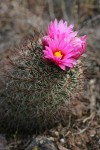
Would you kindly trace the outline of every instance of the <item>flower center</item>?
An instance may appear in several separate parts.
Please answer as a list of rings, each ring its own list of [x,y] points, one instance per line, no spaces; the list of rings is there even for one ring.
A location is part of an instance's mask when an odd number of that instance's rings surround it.
[[[64,55],[60,52],[62,51],[56,51],[54,54],[54,56],[62,58],[63,56]]]

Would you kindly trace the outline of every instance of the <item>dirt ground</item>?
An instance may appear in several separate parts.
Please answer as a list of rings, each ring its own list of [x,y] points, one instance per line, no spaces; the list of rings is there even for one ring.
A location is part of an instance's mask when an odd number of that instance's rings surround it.
[[[0,67],[2,68],[6,63],[7,59],[7,55],[11,56],[13,52],[13,48],[15,44],[19,44],[22,39],[28,36],[34,36],[34,30],[36,30],[44,32],[46,29],[48,23],[51,19],[58,18],[68,19],[69,22],[74,22],[76,28],[80,30],[80,34],[88,34],[88,41],[86,54],[84,54],[85,65],[87,69],[86,84],[86,89],[84,92],[82,100],[77,100],[73,102],[73,106],[72,113],[69,117],[69,124],[65,125],[60,124],[52,129],[44,132],[39,136],[44,136],[50,139],[54,144],[58,150],[100,150],[100,45],[100,5],[100,1],[96,1],[92,0],[88,2],[82,0],[81,3],[77,0],[68,2],[63,0],[62,2],[59,0],[52,1],[48,0],[41,1],[39,0],[36,2],[33,0],[26,1],[17,0],[19,1],[11,0],[6,0],[4,1],[0,0]],[[5,149],[16,150],[23,150],[27,147],[34,137],[39,135],[29,135],[22,137],[16,133],[10,136],[3,135],[1,130],[0,141],[1,150]],[[69,9],[65,8],[69,3]],[[37,150],[36,148],[32,150]]]

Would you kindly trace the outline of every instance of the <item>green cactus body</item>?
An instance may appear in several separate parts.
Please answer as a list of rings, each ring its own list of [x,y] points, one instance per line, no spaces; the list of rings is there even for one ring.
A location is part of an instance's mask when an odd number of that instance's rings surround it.
[[[3,93],[1,93],[0,112],[0,119],[2,123],[0,124],[0,128],[4,128],[9,129],[12,131],[21,130],[26,131],[30,131],[35,130],[40,131],[43,129],[50,128],[56,124],[60,122],[67,122],[68,114],[68,104],[71,103],[71,100],[73,96],[75,98],[77,92],[78,92],[80,83],[79,76],[80,72],[78,66],[74,67],[74,69],[70,70],[63,71],[55,65],[43,59],[43,54],[41,45],[39,42],[38,44],[32,43],[30,48],[27,50],[27,54],[23,53],[15,62],[14,60],[13,70],[10,74],[10,77],[7,78],[6,83],[6,91],[5,89]]]

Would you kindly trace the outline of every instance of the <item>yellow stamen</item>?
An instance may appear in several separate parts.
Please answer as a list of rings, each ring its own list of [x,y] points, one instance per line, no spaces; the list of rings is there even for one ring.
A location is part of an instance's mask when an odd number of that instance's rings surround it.
[[[61,52],[62,51],[56,51],[54,54],[54,56],[58,57],[62,57],[63,56]]]

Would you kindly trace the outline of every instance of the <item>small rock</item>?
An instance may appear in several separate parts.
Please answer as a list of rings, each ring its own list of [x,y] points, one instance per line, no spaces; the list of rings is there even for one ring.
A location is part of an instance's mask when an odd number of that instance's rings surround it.
[[[56,137],[59,137],[59,132],[57,131],[55,131],[54,134]]]
[[[50,135],[54,137],[58,137],[59,136],[59,132],[58,131],[50,130]]]
[[[95,136],[96,132],[95,130],[90,130],[90,135],[91,137]]]
[[[40,140],[40,144],[43,144],[43,140]]]
[[[97,79],[91,79],[89,83],[91,85],[95,84],[96,80]]]
[[[62,138],[61,137],[60,141],[63,145],[65,142],[66,141]]]

